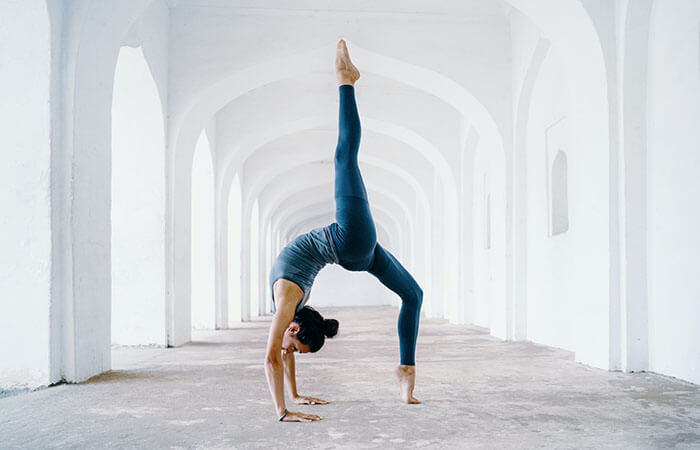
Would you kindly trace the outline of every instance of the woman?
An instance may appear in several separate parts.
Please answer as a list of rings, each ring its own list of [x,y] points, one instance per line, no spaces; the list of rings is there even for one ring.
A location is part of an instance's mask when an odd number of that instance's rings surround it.
[[[335,156],[335,184],[336,222],[326,227],[316,229],[298,237],[283,249],[274,264],[270,274],[275,312],[269,332],[265,369],[269,388],[280,421],[318,421],[320,416],[288,411],[285,405],[283,382],[285,378],[290,397],[298,404],[327,404],[324,400],[298,395],[296,388],[294,353],[317,352],[322,346],[326,337],[333,337],[337,333],[338,322],[332,319],[325,319],[316,311],[306,305],[315,276],[325,264],[336,263],[350,271],[366,271],[378,278],[380,282],[400,296],[402,304],[398,320],[401,362],[397,370],[402,401],[409,403],[420,403],[413,395],[415,380],[415,350],[423,292],[418,284],[397,259],[376,241],[376,232],[358,162],[361,126],[354,94],[354,85],[361,75],[350,59],[345,41],[339,40],[336,54],[336,72],[340,97],[339,118],[339,136]]]

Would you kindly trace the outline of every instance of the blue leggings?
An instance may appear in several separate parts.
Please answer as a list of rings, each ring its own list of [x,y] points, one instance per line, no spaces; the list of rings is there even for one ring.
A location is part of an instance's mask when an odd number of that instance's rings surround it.
[[[402,365],[415,365],[415,351],[423,293],[421,288],[411,275],[390,252],[384,249],[376,240],[376,229],[372,218],[367,195],[358,164],[358,155],[361,136],[361,126],[354,93],[354,85],[340,85],[339,90],[340,97],[339,118],[339,136],[335,156],[335,184],[336,222],[331,225],[331,233],[337,250],[340,265],[350,271],[367,271],[401,298],[402,304],[398,320],[398,332],[400,344],[400,359]]]

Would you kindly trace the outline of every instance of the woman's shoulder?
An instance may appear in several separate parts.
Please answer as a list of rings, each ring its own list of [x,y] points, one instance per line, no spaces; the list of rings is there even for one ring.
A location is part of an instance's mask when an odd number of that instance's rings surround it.
[[[296,306],[298,302],[304,298],[304,293],[301,287],[295,282],[282,278],[280,278],[273,283],[273,296],[277,307],[288,302],[292,303]]]

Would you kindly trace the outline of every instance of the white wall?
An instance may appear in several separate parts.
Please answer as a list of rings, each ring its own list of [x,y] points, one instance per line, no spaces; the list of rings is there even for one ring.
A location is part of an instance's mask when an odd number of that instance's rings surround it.
[[[1,2],[0,7],[0,96],[0,135],[4,141],[0,159],[0,204],[4,210],[0,222],[0,299],[3,311],[0,315],[0,390],[49,384],[49,332],[51,273],[51,217],[50,202],[51,124],[50,120],[51,32],[45,1],[28,1],[23,2]],[[18,35],[30,38],[18,40]]]
[[[571,349],[575,347],[574,325],[576,318],[574,312],[576,304],[571,292],[572,283],[570,261],[574,256],[570,233],[549,237],[548,228],[547,178],[548,172],[546,130],[557,122],[560,131],[557,135],[561,146],[571,152],[570,136],[570,100],[561,61],[553,48],[545,58],[534,87],[529,114],[527,141],[528,244],[527,319],[528,339],[549,345]]]
[[[577,318],[568,337],[565,330],[556,340],[573,342],[576,361],[607,369],[610,363],[610,211],[610,118],[607,73],[599,36],[582,4],[576,1],[529,2],[525,0],[508,0],[511,4],[531,20],[556,53],[560,62],[556,65],[563,70],[562,80],[554,80],[554,87],[562,82],[566,84],[568,97],[567,115],[570,134],[571,151],[567,154],[569,165],[570,232],[556,237],[561,238],[568,234],[570,242],[565,271],[542,271],[544,277],[570,280],[560,282],[559,287],[568,284],[565,315]],[[542,117],[533,131],[532,117],[524,119],[529,122],[528,135],[544,133],[544,127],[552,124],[558,117],[546,117],[546,101],[537,98],[540,94],[533,92],[529,112],[539,103]],[[532,250],[527,241],[527,270],[528,284],[533,283],[530,261]],[[542,135],[539,145],[527,146],[528,158],[530,150],[543,151]],[[533,213],[529,200],[535,196],[544,194],[528,192],[527,208]],[[527,315],[531,316],[529,292],[532,288],[528,286]],[[538,232],[528,223],[528,235]],[[532,176],[528,165],[527,176],[529,187]],[[551,308],[561,306],[552,303],[556,297],[551,297]],[[519,290],[523,283],[519,282],[514,287]],[[555,327],[562,327],[558,321]]]
[[[603,127],[592,135],[590,130],[599,128],[606,110],[600,110],[600,99],[607,96],[605,84],[596,84],[599,73],[589,68],[591,74],[584,87],[579,68],[564,55],[574,50],[555,41],[543,61],[534,85],[527,120],[526,162],[527,184],[527,337],[534,341],[574,350],[577,360],[594,366],[607,368],[609,363],[609,291],[608,164],[607,129]],[[559,148],[566,153],[568,165],[569,230],[562,234],[550,236],[551,169],[554,158]],[[588,96],[582,94],[587,88],[592,93]]]
[[[700,92],[699,73],[700,3],[692,0],[681,0],[673,2],[654,2],[651,18],[650,31],[648,94],[648,142],[647,165],[648,186],[647,195],[649,333],[649,370],[700,383],[700,329],[697,325],[700,314],[700,278],[697,273],[700,266],[700,178],[698,174],[700,167]]]
[[[493,149],[480,146],[476,151],[473,175],[473,218],[474,286],[474,323],[489,328],[493,336],[507,339],[506,275],[505,206],[505,163],[503,154]]]

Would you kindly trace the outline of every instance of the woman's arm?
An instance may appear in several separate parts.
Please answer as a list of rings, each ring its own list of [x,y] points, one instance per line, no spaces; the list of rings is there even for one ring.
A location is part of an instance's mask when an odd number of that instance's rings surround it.
[[[282,356],[284,367],[285,382],[288,394],[296,404],[309,404],[316,405],[327,404],[327,401],[317,398],[306,396],[300,396],[297,391],[295,373],[295,360],[294,353],[283,353]]]
[[[265,366],[266,377],[275,408],[279,417],[283,415],[286,408],[284,399],[282,366],[281,353],[281,345],[284,332],[292,319],[287,319],[287,315],[284,307],[278,307],[272,321],[268,338]]]
[[[283,353],[282,356],[284,367],[285,384],[287,388],[287,393],[292,399],[296,399],[298,396],[296,385],[295,372],[295,360],[294,353]]]
[[[284,421],[305,421],[320,420],[319,416],[299,413],[287,412],[284,396],[283,365],[281,353],[282,341],[285,331],[293,319],[296,306],[295,298],[299,295],[290,295],[291,288],[285,288],[275,289],[276,307],[276,312],[273,317],[268,338],[265,362],[265,369],[268,385],[276,411],[278,417],[285,415]],[[298,286],[293,285],[299,290]]]

